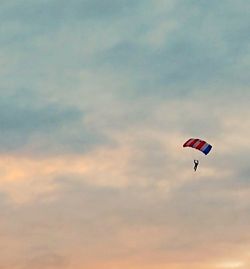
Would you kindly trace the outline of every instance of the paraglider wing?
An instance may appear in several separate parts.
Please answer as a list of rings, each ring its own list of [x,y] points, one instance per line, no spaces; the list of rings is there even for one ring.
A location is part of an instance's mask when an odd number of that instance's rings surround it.
[[[190,139],[186,141],[183,145],[183,147],[189,147],[199,150],[205,154],[206,155],[211,151],[212,147],[212,146],[205,141],[198,139],[190,138]]]

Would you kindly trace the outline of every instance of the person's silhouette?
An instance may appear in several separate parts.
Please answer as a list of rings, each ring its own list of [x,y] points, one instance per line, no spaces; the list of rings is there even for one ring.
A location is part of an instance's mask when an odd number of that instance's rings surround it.
[[[194,160],[194,171],[196,171],[199,164],[199,161],[198,160]]]

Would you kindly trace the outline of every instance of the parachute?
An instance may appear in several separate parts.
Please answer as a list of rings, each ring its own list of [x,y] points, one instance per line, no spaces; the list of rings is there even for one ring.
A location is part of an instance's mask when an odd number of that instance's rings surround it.
[[[190,139],[186,141],[183,145],[183,147],[190,147],[196,149],[200,151],[206,155],[211,151],[212,147],[212,146],[205,141],[199,139],[191,138]]]

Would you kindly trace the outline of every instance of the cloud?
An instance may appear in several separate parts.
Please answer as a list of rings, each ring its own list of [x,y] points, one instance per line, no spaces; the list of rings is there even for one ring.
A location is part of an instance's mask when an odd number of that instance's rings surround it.
[[[10,152],[14,153],[23,152],[33,154],[42,154],[51,152],[53,154],[69,151],[79,152],[83,152],[88,150],[97,143],[98,144],[105,140],[104,135],[95,131],[95,134],[85,122],[85,113],[79,109],[71,106],[66,106],[56,103],[39,100],[36,95],[29,96],[29,92],[24,91],[23,95],[19,94],[6,98],[1,99],[0,109],[1,139],[0,145],[2,154]]]
[[[21,263],[39,259],[48,267],[55,259],[47,253],[57,253],[55,256],[72,257],[74,261],[66,262],[65,267],[84,265],[89,268],[95,264],[103,263],[105,267],[109,264],[118,264],[125,259],[133,264],[140,264],[142,259],[152,266],[154,265],[169,266],[178,260],[178,264],[189,264],[194,266],[198,263],[216,262],[222,257],[227,257],[229,253],[237,258],[237,250],[241,249],[241,253],[245,254],[248,238],[242,232],[246,227],[245,211],[240,209],[235,201],[230,200],[230,196],[223,196],[223,190],[229,188],[223,184],[218,184],[218,180],[207,179],[206,181],[190,183],[172,192],[170,197],[159,190],[132,186],[128,188],[118,189],[92,186],[69,178],[57,178],[57,196],[52,200],[33,199],[33,203],[20,206],[15,209],[7,208],[5,212],[6,220],[2,227],[9,238],[15,235],[22,244],[21,249],[26,250],[30,249],[28,258],[23,258],[23,252],[20,252]],[[233,227],[227,223],[234,223]],[[58,266],[62,266],[60,260]]]
[[[2,26],[0,33],[0,66],[1,82],[0,121],[0,164],[1,188],[0,205],[2,217],[0,229],[3,254],[0,258],[0,267],[7,268],[103,268],[150,269],[154,268],[183,269],[212,269],[231,266],[245,268],[249,265],[249,239],[247,235],[249,219],[249,170],[248,166],[249,108],[249,56],[249,27],[248,4],[244,1],[158,1],[73,1],[69,2],[62,1],[3,1],[1,10]],[[185,140],[194,136],[203,138],[213,145],[212,153],[202,159],[197,174],[193,172],[193,155],[181,147]]]
[[[23,268],[28,268],[34,266],[37,268],[45,268],[47,269],[52,268],[50,269],[57,268],[68,268],[68,264],[65,260],[65,257],[64,257],[51,253],[47,254],[46,254],[35,256],[37,257],[28,258],[26,264]],[[34,251],[33,249],[32,252]]]

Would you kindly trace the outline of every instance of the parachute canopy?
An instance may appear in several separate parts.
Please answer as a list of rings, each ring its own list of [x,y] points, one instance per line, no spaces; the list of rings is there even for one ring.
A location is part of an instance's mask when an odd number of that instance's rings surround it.
[[[205,154],[206,156],[209,153],[212,148],[212,146],[205,141],[199,139],[191,138],[190,139],[186,141],[183,145],[183,147],[189,147],[199,150]]]

